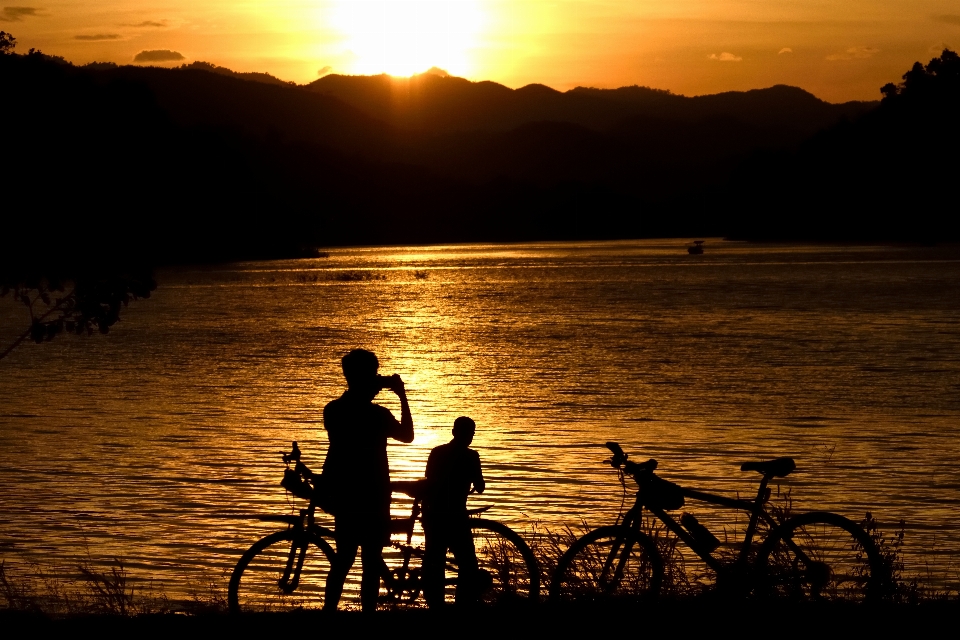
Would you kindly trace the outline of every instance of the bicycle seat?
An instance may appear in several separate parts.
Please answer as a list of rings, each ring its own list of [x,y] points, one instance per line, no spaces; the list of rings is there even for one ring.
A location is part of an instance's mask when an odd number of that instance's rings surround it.
[[[787,457],[782,457],[773,460],[753,462],[746,462],[741,465],[741,471],[756,471],[765,476],[782,477],[786,476],[796,469],[795,461],[791,458]]]
[[[392,492],[402,493],[415,499],[423,499],[426,487],[426,479],[412,481],[391,481],[390,486]]]

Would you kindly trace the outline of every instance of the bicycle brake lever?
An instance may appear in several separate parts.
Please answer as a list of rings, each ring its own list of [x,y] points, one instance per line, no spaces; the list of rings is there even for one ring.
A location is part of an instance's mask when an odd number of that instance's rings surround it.
[[[609,461],[610,465],[615,468],[618,468],[624,464],[627,460],[628,456],[622,449],[618,443],[610,441],[605,443],[605,445],[614,455]]]
[[[625,459],[627,456],[617,442],[609,441],[604,444],[614,455],[614,457],[622,457]]]

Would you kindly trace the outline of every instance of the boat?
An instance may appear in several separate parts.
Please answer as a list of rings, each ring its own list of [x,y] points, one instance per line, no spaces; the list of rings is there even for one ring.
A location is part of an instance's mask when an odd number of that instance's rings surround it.
[[[704,250],[703,246],[705,241],[701,240],[696,240],[691,244],[687,245],[687,249],[688,253],[692,255],[696,255],[703,254]]]

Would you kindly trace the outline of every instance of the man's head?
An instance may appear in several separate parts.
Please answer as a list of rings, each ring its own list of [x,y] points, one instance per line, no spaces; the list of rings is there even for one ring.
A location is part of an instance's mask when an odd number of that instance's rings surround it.
[[[373,392],[374,397],[380,388],[377,378],[379,362],[375,354],[363,349],[353,349],[341,359],[343,373],[349,388],[359,391]]]
[[[454,441],[464,446],[468,446],[472,443],[476,429],[476,424],[470,417],[462,416],[456,419],[454,424],[453,431]]]

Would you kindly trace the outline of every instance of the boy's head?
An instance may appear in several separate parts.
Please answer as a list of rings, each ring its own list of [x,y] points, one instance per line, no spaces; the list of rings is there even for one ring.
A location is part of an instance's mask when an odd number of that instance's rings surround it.
[[[475,434],[476,428],[475,422],[471,418],[464,416],[456,418],[453,428],[454,441],[467,446],[471,444]]]
[[[377,374],[379,366],[379,362],[375,354],[363,349],[355,349],[344,355],[341,361],[343,373],[349,388],[359,391],[379,391],[379,385],[377,379]]]

